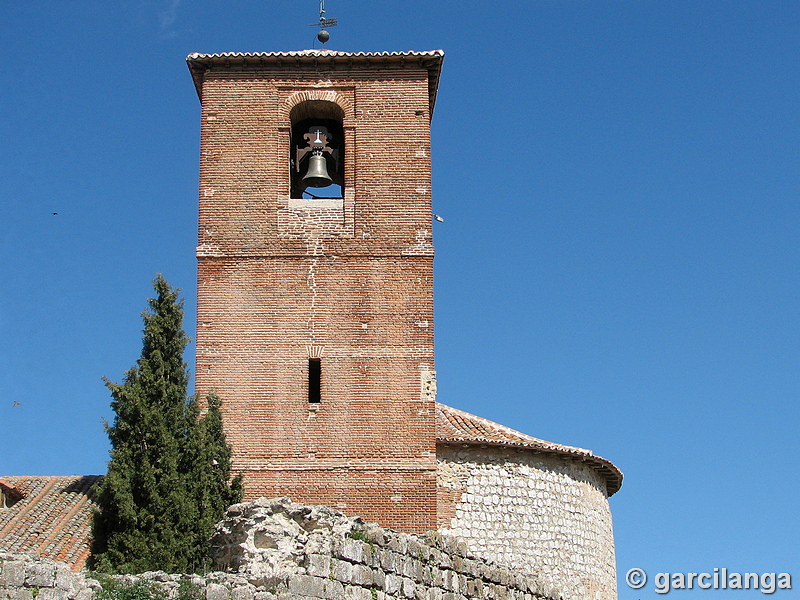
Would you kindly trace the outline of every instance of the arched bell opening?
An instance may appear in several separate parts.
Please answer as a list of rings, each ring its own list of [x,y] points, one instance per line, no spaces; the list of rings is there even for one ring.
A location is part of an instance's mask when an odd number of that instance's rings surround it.
[[[293,107],[290,114],[292,124],[291,131],[290,177],[292,198],[343,198],[345,162],[345,151],[343,121],[343,111],[335,102],[316,100],[309,100]]]

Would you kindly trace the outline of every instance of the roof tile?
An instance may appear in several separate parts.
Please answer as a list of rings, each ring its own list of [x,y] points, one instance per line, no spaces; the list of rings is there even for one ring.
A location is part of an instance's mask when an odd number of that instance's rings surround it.
[[[620,470],[609,461],[594,454],[590,450],[548,442],[528,435],[488,420],[436,402],[436,428],[437,442],[442,444],[457,443],[476,445],[506,446],[529,449],[533,451],[560,455],[566,458],[583,461],[600,473],[606,481],[608,496],[614,494],[621,486],[623,476]]]
[[[24,497],[6,509],[0,509],[0,551],[11,552],[27,552],[72,564],[74,570],[80,569],[88,558],[91,529],[91,515],[94,507],[93,493],[101,476],[58,476],[54,477],[5,477],[1,481],[22,493]]]

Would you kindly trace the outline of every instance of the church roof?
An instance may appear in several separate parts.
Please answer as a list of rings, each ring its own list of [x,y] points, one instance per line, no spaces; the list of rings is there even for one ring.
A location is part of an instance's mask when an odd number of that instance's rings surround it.
[[[198,95],[202,99],[202,84],[207,71],[213,69],[224,69],[234,67],[241,69],[291,68],[302,67],[322,68],[343,71],[354,69],[391,67],[400,68],[411,67],[428,69],[429,111],[432,116],[444,57],[444,50],[392,52],[346,52],[327,49],[309,49],[300,51],[278,52],[260,52],[254,53],[230,52],[206,54],[200,53],[192,53],[187,56],[186,60],[193,78]]]
[[[606,480],[608,497],[617,492],[621,487],[623,476],[621,471],[611,462],[594,454],[591,450],[552,443],[530,436],[510,428],[440,403],[436,403],[436,423],[437,443],[497,446],[502,447],[525,448],[538,452],[559,455],[567,459],[584,462],[599,473]]]
[[[0,551],[30,553],[71,564],[75,570],[81,568],[88,557],[92,510],[94,485],[100,480],[101,476],[70,476],[36,477],[5,477],[0,480],[0,488],[14,501],[8,508],[0,509]]]

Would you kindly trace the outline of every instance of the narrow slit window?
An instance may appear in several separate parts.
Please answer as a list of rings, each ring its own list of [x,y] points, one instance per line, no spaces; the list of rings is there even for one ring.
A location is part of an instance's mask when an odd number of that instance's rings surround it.
[[[308,403],[320,403],[321,399],[321,358],[309,358],[308,363]]]

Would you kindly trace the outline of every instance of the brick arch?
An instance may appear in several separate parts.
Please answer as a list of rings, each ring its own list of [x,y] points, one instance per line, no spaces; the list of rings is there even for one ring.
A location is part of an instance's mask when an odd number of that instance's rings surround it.
[[[310,101],[319,101],[330,102],[338,105],[344,114],[344,119],[352,119],[354,115],[353,107],[348,99],[337,92],[333,90],[318,90],[313,89],[294,92],[282,102],[281,112],[283,118],[289,119],[292,109],[299,104]]]

